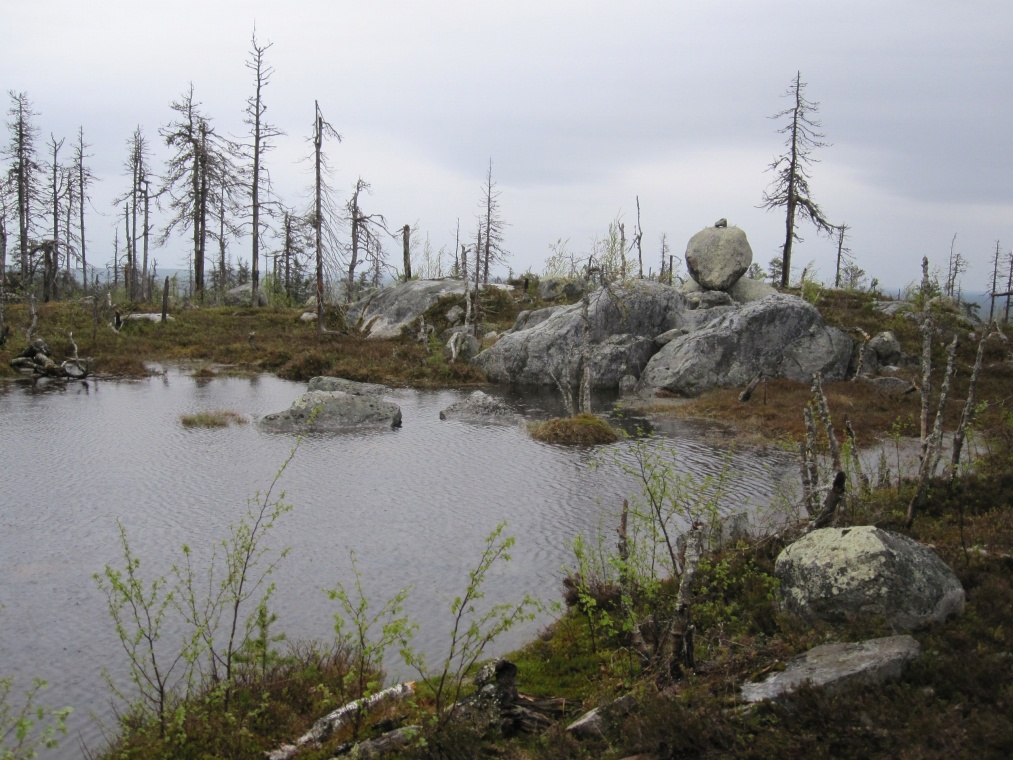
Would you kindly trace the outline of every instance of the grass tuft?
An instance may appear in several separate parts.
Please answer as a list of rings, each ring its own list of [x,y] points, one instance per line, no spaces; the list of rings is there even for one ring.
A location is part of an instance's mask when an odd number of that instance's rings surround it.
[[[605,420],[590,414],[581,414],[574,417],[551,419],[545,422],[533,424],[530,428],[531,436],[536,440],[544,442],[568,445],[595,445],[613,443],[619,440],[619,435]]]
[[[245,416],[233,411],[225,410],[214,410],[181,415],[180,421],[185,428],[227,428],[230,424],[241,425],[247,424],[248,420]]]

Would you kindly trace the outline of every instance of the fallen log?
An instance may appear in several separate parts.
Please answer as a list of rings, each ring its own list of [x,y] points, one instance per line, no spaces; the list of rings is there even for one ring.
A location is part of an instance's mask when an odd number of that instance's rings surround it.
[[[79,359],[77,346],[73,339],[73,333],[68,333],[73,351],[71,357],[58,365],[52,358],[52,353],[48,346],[43,339],[38,338],[12,360],[9,366],[23,373],[29,373],[37,377],[46,377],[62,379],[85,379],[91,372],[91,359]]]
[[[405,682],[379,692],[374,695],[350,702],[316,721],[308,732],[299,738],[295,744],[284,745],[266,755],[267,760],[288,760],[296,755],[303,747],[319,745],[334,733],[350,723],[359,715],[370,712],[389,699],[401,700],[413,695],[415,691],[415,682]]]

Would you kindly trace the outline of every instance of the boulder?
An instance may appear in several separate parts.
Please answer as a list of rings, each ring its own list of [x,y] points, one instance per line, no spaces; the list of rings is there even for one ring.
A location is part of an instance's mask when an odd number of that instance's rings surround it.
[[[826,324],[815,307],[792,295],[775,295],[726,312],[709,323],[667,343],[651,359],[641,375],[640,393],[649,394],[663,390],[692,397],[714,387],[732,387],[745,385],[761,371],[768,377],[779,377],[804,382],[810,382],[813,372],[821,372],[827,380],[843,379],[848,369],[853,341],[847,334]]]
[[[911,630],[943,620],[964,610],[965,592],[953,572],[932,550],[905,536],[870,526],[850,528],[826,528],[812,532],[785,548],[776,560],[775,573],[781,583],[778,593],[784,607],[805,619],[841,622],[860,617],[883,617],[894,629]]]
[[[448,324],[452,326],[459,324],[463,319],[466,313],[464,308],[459,305],[455,305],[446,312],[445,317]]]
[[[252,302],[252,283],[245,283],[245,284],[237,286],[227,291],[223,294],[223,304],[230,306],[250,306]],[[262,286],[258,290],[258,297],[257,306],[264,307],[268,305],[268,297]]]
[[[466,398],[452,404],[440,412],[439,416],[441,420],[454,419],[469,421],[474,421],[504,423],[514,423],[518,417],[517,413],[501,400],[487,394],[480,390],[476,390]]]
[[[559,277],[547,277],[540,280],[538,284],[538,296],[541,300],[550,301],[565,299],[571,301],[581,298],[588,290],[588,283],[583,279]]]
[[[386,288],[350,306],[347,313],[347,322],[353,324],[360,321],[369,339],[388,339],[398,337],[404,327],[409,326],[442,296],[453,294],[464,295],[465,285],[462,280],[443,279],[439,280],[413,280]]]
[[[823,688],[831,693],[851,684],[874,684],[899,678],[905,664],[919,655],[919,644],[912,636],[904,634],[854,643],[834,643],[818,646],[792,660],[783,671],[772,674],[762,682],[743,685],[741,689],[741,697],[747,704],[777,698],[791,693],[804,683]]]
[[[381,397],[390,391],[386,386],[379,384],[354,381],[343,378],[324,376],[319,376],[311,379],[308,384],[307,390],[329,392],[339,391],[355,395],[363,395]]]
[[[590,326],[592,385],[596,388],[616,388],[624,374],[638,375],[655,349],[653,338],[673,327],[678,314],[685,309],[685,298],[670,286],[644,280],[638,280],[622,286],[597,290],[589,296],[588,315]],[[479,354],[474,361],[493,382],[541,385],[554,385],[553,375],[577,386],[583,335],[582,303],[559,307],[540,324],[504,336],[493,346]]]
[[[866,372],[871,374],[886,366],[895,366],[900,364],[903,358],[900,344],[892,331],[885,331],[878,334],[869,340],[865,347],[864,367]]]
[[[259,421],[259,427],[266,431],[287,433],[334,432],[360,428],[379,427],[397,428],[401,426],[401,409],[395,404],[373,396],[337,391],[308,391],[297,398],[288,410],[268,415]]]
[[[733,286],[748,269],[752,261],[752,252],[745,234],[739,227],[714,227],[704,228],[688,241],[685,259],[688,271],[693,280],[706,290],[727,290]]]
[[[481,342],[473,335],[463,328],[451,328],[456,331],[448,336],[444,349],[444,356],[449,361],[469,361],[481,352]]]

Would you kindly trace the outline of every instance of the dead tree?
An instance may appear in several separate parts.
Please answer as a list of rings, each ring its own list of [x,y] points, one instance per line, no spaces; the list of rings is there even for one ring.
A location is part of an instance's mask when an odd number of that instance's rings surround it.
[[[786,152],[775,159],[767,169],[775,175],[770,187],[764,194],[760,208],[768,209],[785,208],[785,237],[781,260],[781,288],[789,287],[793,242],[801,240],[796,230],[799,217],[812,223],[819,232],[830,234],[834,228],[812,197],[809,185],[812,154],[818,148],[826,146],[819,121],[814,118],[820,104],[806,100],[804,95],[805,85],[798,72],[785,95],[793,101],[792,106],[774,115],[774,120],[787,117],[787,123],[778,132],[786,136]]]
[[[264,168],[263,157],[272,147],[271,140],[285,133],[264,121],[266,106],[263,100],[263,91],[269,84],[274,69],[265,62],[265,54],[273,44],[258,44],[255,28],[252,34],[250,53],[245,65],[254,77],[254,93],[247,100],[244,120],[250,129],[249,138],[253,141],[249,148],[252,160],[252,172],[250,180],[251,220],[251,273],[252,295],[251,305],[255,308],[259,306],[260,272],[260,249],[263,224],[261,219],[262,203],[262,193],[268,191],[269,177]]]

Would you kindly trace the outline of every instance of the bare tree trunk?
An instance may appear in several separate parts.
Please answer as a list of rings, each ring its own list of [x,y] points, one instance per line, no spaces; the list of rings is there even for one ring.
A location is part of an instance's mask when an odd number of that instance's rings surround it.
[[[625,282],[627,274],[626,248],[625,227],[624,222],[619,224],[620,236],[620,269],[621,279]]]
[[[940,459],[943,421],[943,416],[954,369],[955,355],[959,339],[955,335],[947,350],[947,363],[943,381],[941,385],[938,406],[933,427],[927,438],[922,442],[921,459],[918,482],[915,493],[908,505],[905,523],[906,528],[910,528],[913,523],[916,510],[920,507],[929,481],[933,474]]]
[[[143,241],[143,255],[142,270],[143,280],[141,297],[146,302],[151,300],[152,294],[148,284],[149,239],[150,227],[150,200],[149,183],[147,179],[143,180],[143,199],[144,205],[142,237]]]
[[[411,280],[412,276],[410,252],[410,236],[411,230],[410,226],[406,224],[402,229],[403,254],[404,276],[404,281],[407,282]]]
[[[162,300],[161,323],[167,323],[168,300],[170,278],[166,276],[164,281]]]
[[[323,307],[324,299],[322,230],[322,154],[323,132],[324,125],[318,102],[315,101],[316,114],[315,145],[315,216],[314,220],[315,234],[316,267],[317,329],[318,336],[322,336],[324,329],[324,311]]]
[[[994,258],[993,277],[990,298],[989,324],[993,323],[994,317],[995,304],[997,289],[997,280],[998,264],[1000,252],[1000,241],[997,240],[996,245],[996,250]]]

